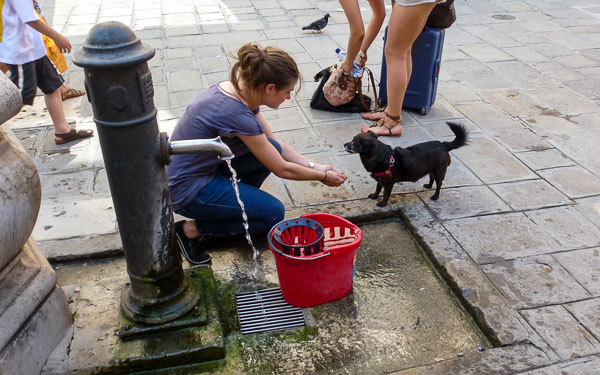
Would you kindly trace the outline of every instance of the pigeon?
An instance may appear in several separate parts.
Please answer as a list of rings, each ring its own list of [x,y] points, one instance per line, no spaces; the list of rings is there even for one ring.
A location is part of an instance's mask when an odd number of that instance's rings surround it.
[[[319,33],[321,33],[321,30],[326,27],[328,23],[328,19],[331,15],[328,13],[324,15],[324,17],[317,20],[306,26],[302,27],[302,30],[315,30]]]

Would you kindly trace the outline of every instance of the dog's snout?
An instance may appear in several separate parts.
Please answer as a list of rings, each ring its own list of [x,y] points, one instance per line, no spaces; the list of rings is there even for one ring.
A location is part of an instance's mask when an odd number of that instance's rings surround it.
[[[347,152],[351,153],[353,152],[352,147],[352,142],[348,142],[344,144],[344,150]]]

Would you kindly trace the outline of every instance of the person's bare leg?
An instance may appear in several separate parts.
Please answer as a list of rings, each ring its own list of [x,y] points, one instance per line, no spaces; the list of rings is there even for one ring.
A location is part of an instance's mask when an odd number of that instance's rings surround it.
[[[57,90],[50,94],[44,94],[45,103],[51,118],[53,122],[56,134],[65,134],[69,132],[71,128],[68,124],[64,114],[63,105],[61,95],[61,91],[59,87]],[[60,138],[56,138],[56,140],[60,140]]]
[[[201,236],[201,235],[198,231],[195,222],[195,220],[188,220],[184,222],[183,227],[184,232],[186,236],[187,237],[191,239],[197,238]]]
[[[65,117],[64,112],[60,87],[50,94],[44,94],[45,103],[54,125],[55,135],[59,134],[64,135],[69,133],[72,129],[69,125]],[[69,138],[55,136],[55,141],[60,144],[91,136],[94,132],[91,130],[80,130],[75,139],[72,134]]]
[[[348,20],[350,30],[350,34],[347,47],[345,60],[340,64],[344,72],[349,75],[355,59],[359,51],[365,35],[364,26],[358,0],[339,0],[340,3]]]
[[[68,88],[64,83],[60,88],[61,95],[62,94],[63,94],[69,90],[69,86]]]
[[[367,51],[378,34],[380,30],[386,15],[385,4],[383,0],[368,0],[372,11],[372,16],[368,23],[364,38],[360,49],[364,54],[363,62],[367,62]],[[384,114],[381,110],[376,111],[366,112],[362,113],[362,117],[367,120],[373,121],[377,121],[382,118],[383,118]]]
[[[378,135],[396,135],[401,134],[401,112],[403,100],[412,70],[411,49],[412,45],[422,30],[428,16],[436,3],[430,3],[413,6],[402,6],[394,4],[390,18],[385,52],[387,67],[387,77],[388,103],[385,112],[390,116],[385,116],[381,127],[363,127],[363,131],[371,130]]]

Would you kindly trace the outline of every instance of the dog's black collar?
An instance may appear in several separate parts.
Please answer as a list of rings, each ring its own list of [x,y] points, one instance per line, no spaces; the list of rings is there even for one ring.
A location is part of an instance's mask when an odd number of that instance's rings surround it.
[[[391,169],[395,162],[395,159],[393,155],[391,155],[387,170],[383,172],[374,172],[374,173],[376,176],[387,175],[392,179],[393,179],[392,172],[391,174]]]

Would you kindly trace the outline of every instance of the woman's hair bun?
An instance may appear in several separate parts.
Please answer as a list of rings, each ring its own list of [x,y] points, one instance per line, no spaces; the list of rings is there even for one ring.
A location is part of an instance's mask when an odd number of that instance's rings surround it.
[[[257,43],[248,43],[240,47],[237,54],[237,61],[232,68],[231,72],[230,79],[236,90],[240,92],[238,80],[244,80],[245,86],[253,90],[268,84],[273,83],[279,90],[297,82],[301,76],[297,66],[293,59],[287,52],[275,47],[269,47],[261,48]]]

